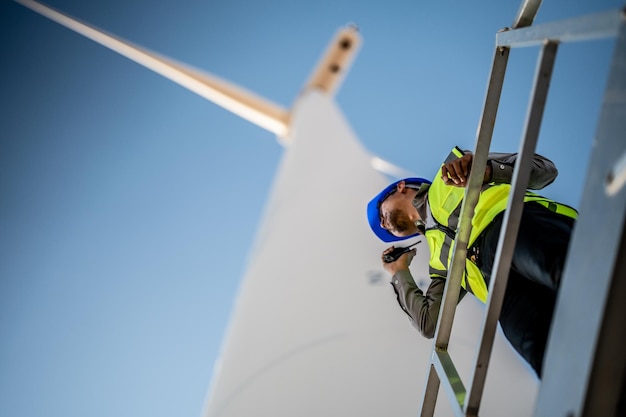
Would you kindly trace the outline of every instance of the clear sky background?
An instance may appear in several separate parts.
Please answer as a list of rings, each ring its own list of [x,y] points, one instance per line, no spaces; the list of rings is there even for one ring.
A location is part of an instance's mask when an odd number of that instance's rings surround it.
[[[0,1],[0,415],[9,417],[70,416],[199,416],[272,180],[284,150],[274,136],[140,66],[8,0]],[[47,4],[138,44],[229,80],[289,108],[337,29],[350,22],[358,24],[365,42],[336,98],[355,131],[369,151],[421,176],[430,177],[453,145],[473,149],[497,30],[512,23],[520,1],[368,1],[332,0],[307,1],[267,0],[154,2],[145,0],[50,0]],[[561,175],[543,194],[578,207],[613,44],[611,40],[561,46],[538,150],[556,162]],[[538,49],[513,50],[500,113],[492,147],[495,151],[517,151]],[[545,0],[536,23],[621,7],[622,0]],[[352,215],[364,217],[364,207],[355,207]]]

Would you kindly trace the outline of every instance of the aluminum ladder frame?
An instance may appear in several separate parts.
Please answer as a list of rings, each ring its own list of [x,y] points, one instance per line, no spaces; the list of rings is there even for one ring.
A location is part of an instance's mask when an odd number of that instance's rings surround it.
[[[496,46],[483,111],[479,125],[473,163],[463,203],[452,256],[450,272],[438,321],[420,416],[433,417],[439,389],[442,382],[456,416],[478,416],[479,409],[518,230],[530,171],[530,163],[534,154],[559,43],[616,37],[617,41],[606,93],[579,217],[573,236],[553,321],[552,330],[544,364],[544,375],[537,403],[536,416],[617,416],[616,405],[624,395],[624,357],[623,350],[625,334],[622,321],[626,316],[626,285],[613,278],[626,274],[626,250],[624,231],[624,214],[626,210],[626,124],[626,35],[625,12],[621,10],[593,14],[577,18],[531,26],[542,0],[523,0],[511,29],[501,30],[496,36]],[[468,390],[464,385],[448,352],[448,346],[463,274],[473,214],[480,192],[508,60],[511,48],[541,45],[518,158],[512,180],[512,186],[496,253],[480,344],[476,353],[474,369]],[[599,269],[602,276],[596,276],[594,299],[598,306],[608,306],[594,314],[586,334],[586,343],[581,343],[579,327],[570,324],[572,315],[582,316],[580,305],[589,301],[580,283],[589,276],[584,274]],[[589,254],[588,236],[597,236],[598,223],[602,223],[604,245],[595,245],[594,254]],[[572,355],[563,355],[562,350],[572,350],[571,342],[583,345]],[[620,356],[616,364],[605,356],[608,352]],[[612,301],[607,304],[608,294],[613,294]],[[563,375],[567,375],[568,384],[563,384]],[[605,268],[598,268],[598,264],[609,265]],[[590,258],[594,268],[587,266]]]

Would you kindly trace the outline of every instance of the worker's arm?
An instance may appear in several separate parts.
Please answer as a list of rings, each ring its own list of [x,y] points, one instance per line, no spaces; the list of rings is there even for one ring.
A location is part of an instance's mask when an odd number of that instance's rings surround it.
[[[545,157],[538,154],[535,154],[531,162],[531,169],[527,188],[535,190],[541,189],[552,183],[558,175],[558,170],[552,161]],[[511,183],[513,173],[513,169],[517,158],[517,154],[494,153],[490,153],[488,157],[488,163],[491,167],[491,177],[489,182],[500,183]]]
[[[512,179],[513,171],[517,157],[516,153],[490,153],[488,159],[484,176],[483,183],[510,183]],[[553,182],[558,175],[558,171],[552,161],[536,153],[531,162],[531,171],[527,188],[536,190],[541,189]],[[471,152],[465,150],[465,154],[461,157],[444,163],[442,169],[442,178],[446,184],[462,187],[466,185],[471,167],[473,156]]]
[[[415,254],[415,248],[399,257],[397,260],[391,263],[383,263],[384,268],[392,275],[391,283],[396,294],[399,305],[409,317],[412,324],[422,335],[428,338],[433,338],[435,333],[439,311],[441,305],[446,279],[439,277],[433,277],[425,295],[422,291],[416,284],[409,270],[409,266]],[[466,292],[462,288],[459,301],[462,299]],[[392,247],[383,252],[383,255],[392,250]]]
[[[445,285],[445,279],[437,278],[432,279],[425,295],[415,283],[411,274],[408,270],[402,270],[393,275],[391,283],[396,293],[397,299],[400,306],[405,312],[409,316],[411,324],[426,338],[433,338],[435,333],[438,316]]]

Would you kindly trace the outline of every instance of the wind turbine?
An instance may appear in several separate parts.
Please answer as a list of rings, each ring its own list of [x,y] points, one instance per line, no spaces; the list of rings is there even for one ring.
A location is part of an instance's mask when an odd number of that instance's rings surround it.
[[[388,175],[399,177],[409,174],[365,151],[333,99],[361,40],[354,26],[339,31],[294,103],[288,110],[216,77],[141,48],[31,0],[17,0],[24,5],[132,59],[250,121],[276,134],[286,148],[255,239],[252,258],[242,283],[231,322],[205,405],[204,416],[274,416],[353,415],[368,416],[417,414],[431,345],[412,329],[397,306],[379,261],[382,245],[370,234],[365,217],[366,202],[390,181]],[[501,337],[496,345],[482,410],[483,415],[531,415],[538,383]],[[457,364],[461,375],[470,373],[482,309],[478,303],[466,301],[459,307],[454,335],[455,357],[467,359]],[[427,247],[422,243],[412,269],[417,280],[427,283]],[[442,404],[436,415],[447,416],[451,412]],[[509,384],[513,374],[517,383]]]

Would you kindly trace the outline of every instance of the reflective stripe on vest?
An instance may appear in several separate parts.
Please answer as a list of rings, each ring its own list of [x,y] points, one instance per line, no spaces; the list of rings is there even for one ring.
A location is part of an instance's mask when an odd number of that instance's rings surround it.
[[[440,230],[434,229],[432,230],[427,230],[425,235],[430,248],[440,248],[440,251],[431,250],[431,257],[429,265],[429,272],[431,277],[447,278],[448,265],[450,265],[452,252],[451,250],[454,241],[444,232]],[[488,292],[485,281],[477,266],[470,260],[466,258],[466,267],[461,284],[464,289],[473,294],[482,302],[486,302]]]

